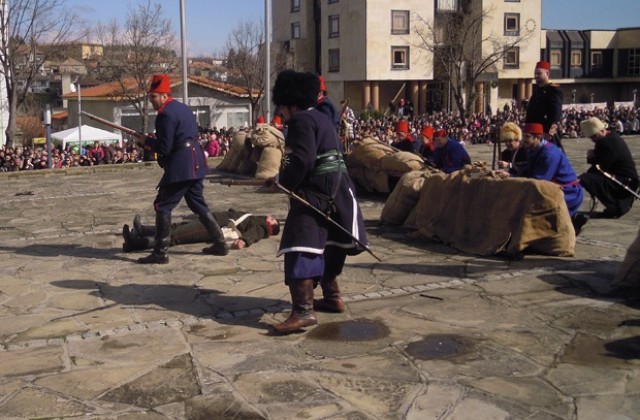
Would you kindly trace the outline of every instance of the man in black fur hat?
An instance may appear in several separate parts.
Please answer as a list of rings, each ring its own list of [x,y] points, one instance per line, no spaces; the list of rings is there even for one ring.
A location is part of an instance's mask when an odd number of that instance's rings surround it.
[[[278,75],[274,85],[272,98],[280,113],[288,123],[288,129],[282,166],[276,180],[283,187],[304,198],[307,202],[343,227],[351,236],[335,226],[307,205],[290,197],[290,209],[287,217],[278,255],[284,255],[285,284],[289,287],[292,300],[292,310],[286,321],[272,326],[277,333],[289,333],[318,323],[313,309],[334,312],[343,312],[345,308],[336,279],[341,272],[347,255],[354,255],[363,251],[367,241],[362,215],[355,197],[355,188],[348,174],[340,149],[340,143],[332,122],[316,108],[320,82],[316,74],[285,70]],[[314,287],[319,283],[323,293],[323,299],[314,301]]]

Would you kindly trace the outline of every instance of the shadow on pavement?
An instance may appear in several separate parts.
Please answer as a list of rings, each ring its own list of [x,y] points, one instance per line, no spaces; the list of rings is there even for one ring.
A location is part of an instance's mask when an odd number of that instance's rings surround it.
[[[112,286],[107,283],[88,280],[59,280],[50,283],[57,287],[80,290],[88,290],[89,294],[115,303],[66,316],[66,318],[77,316],[106,309],[113,306],[120,305],[142,311],[147,310],[154,310],[154,306],[162,309],[202,318],[209,318],[217,322],[226,324],[241,325],[262,329],[270,329],[270,325],[260,321],[263,313],[271,308],[281,308],[286,302],[282,300],[256,297],[227,295],[216,290],[199,288],[193,286],[130,284],[118,286]],[[243,316],[216,316],[224,313],[241,313]]]
[[[47,257],[66,256],[70,257],[114,260],[131,261],[131,259],[117,254],[121,254],[123,249],[117,248],[95,248],[69,243],[71,244],[35,244],[22,247],[16,247],[0,246],[0,252],[2,251],[24,255],[40,257]]]

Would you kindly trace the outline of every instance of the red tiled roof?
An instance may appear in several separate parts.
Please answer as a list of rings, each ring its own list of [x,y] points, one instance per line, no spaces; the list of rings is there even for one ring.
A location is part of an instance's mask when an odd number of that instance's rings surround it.
[[[110,82],[95,86],[84,88],[81,93],[83,99],[88,98],[101,98],[120,99],[125,95],[119,82]],[[211,80],[205,77],[197,76],[188,76],[189,82],[233,96],[244,98],[248,97],[246,90],[240,87],[226,83]],[[135,79],[131,78],[125,80],[124,84],[129,93],[137,94],[141,96],[146,93],[146,87],[142,90],[138,88]],[[181,77],[173,76],[171,87],[181,86]],[[77,99],[77,93],[68,93],[63,95],[63,99]],[[254,95],[257,95],[258,91],[254,91]]]
[[[61,111],[59,112],[53,113],[52,118],[52,119],[57,120],[63,120],[68,118],[68,112],[66,111]]]

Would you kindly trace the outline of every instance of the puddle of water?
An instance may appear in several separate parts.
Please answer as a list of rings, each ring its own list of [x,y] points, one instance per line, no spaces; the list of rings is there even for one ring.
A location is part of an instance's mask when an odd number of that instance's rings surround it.
[[[390,332],[387,326],[380,322],[362,319],[323,324],[315,328],[307,334],[307,338],[316,340],[354,342],[371,341],[383,338],[388,336]]]
[[[465,346],[461,337],[443,334],[441,335],[430,335],[419,341],[408,344],[405,348],[406,352],[417,359],[426,360],[451,357],[462,353]]]

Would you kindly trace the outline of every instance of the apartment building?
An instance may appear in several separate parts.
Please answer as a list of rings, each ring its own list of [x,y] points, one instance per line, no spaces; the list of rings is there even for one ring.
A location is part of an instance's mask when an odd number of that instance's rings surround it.
[[[426,109],[427,84],[433,79],[433,66],[429,65],[430,54],[413,46],[420,41],[411,31],[411,16],[419,14],[426,19],[432,19],[434,12],[433,1],[411,0],[386,1],[382,0],[273,0],[273,37],[272,52],[277,56],[271,61],[298,70],[312,71],[324,76],[330,97],[337,103],[344,98],[349,98],[354,109],[358,111],[375,110],[384,112],[389,102],[403,98],[409,99]]]
[[[484,17],[481,28],[472,47],[480,50],[483,57],[499,54],[498,60],[475,79],[477,96],[476,110],[496,109],[514,98],[525,98],[531,95],[533,68],[540,55],[541,0],[485,0],[481,2],[464,0],[273,0],[273,13],[272,62],[276,67],[317,72],[324,76],[330,97],[337,103],[344,98],[351,98],[351,107],[358,111],[386,111],[389,103],[397,103],[400,98],[413,102],[415,110],[419,113],[451,109],[451,88],[447,74],[443,73],[434,57],[434,45],[425,45],[425,38],[417,35],[417,28],[426,25],[439,32],[438,21],[464,8],[475,7]],[[513,45],[506,54],[499,50],[505,45]],[[438,35],[445,43],[448,35],[444,32]]]
[[[542,32],[542,44],[541,57],[551,63],[551,77],[554,82],[559,83],[564,95],[566,105],[579,104],[595,104],[601,107],[605,102],[609,105],[616,103],[637,103],[637,96],[640,85],[640,28],[622,28],[615,30],[547,30]]]

